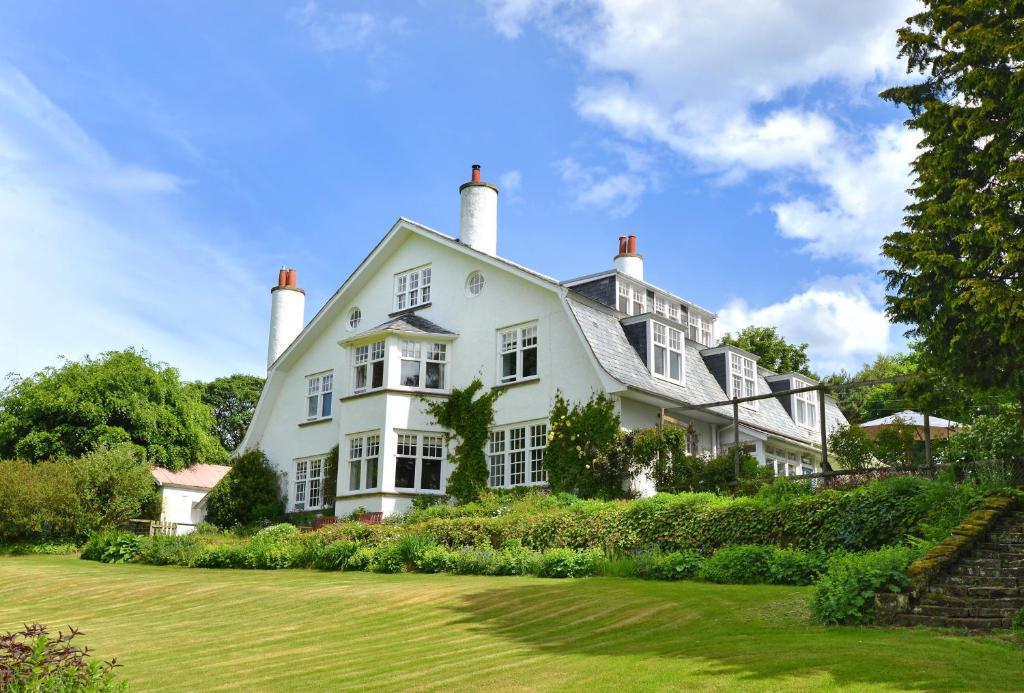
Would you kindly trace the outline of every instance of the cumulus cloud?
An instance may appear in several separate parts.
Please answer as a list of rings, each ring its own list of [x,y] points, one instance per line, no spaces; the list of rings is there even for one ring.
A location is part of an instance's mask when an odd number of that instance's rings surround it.
[[[852,91],[901,79],[905,68],[897,53],[895,29],[920,6],[918,0],[865,0],[856,3],[809,0],[741,0],[726,3],[712,0],[506,0],[490,5],[488,13],[497,31],[513,39],[531,24],[578,53],[588,68],[576,93],[576,108],[583,117],[606,124],[624,137],[649,147],[665,146],[691,160],[719,181],[732,182],[754,172],[780,172],[810,184],[815,193],[783,198],[773,208],[781,234],[802,241],[805,249],[816,256],[849,257],[860,262],[877,263],[879,241],[900,223],[915,140],[897,127],[859,128],[835,120],[829,104],[811,103],[798,105],[804,89],[826,82]],[[597,198],[619,197],[635,203],[642,193],[626,173],[605,172],[607,192]]]
[[[892,346],[891,339],[892,328],[883,311],[877,304],[880,288],[858,277],[824,279],[784,301],[764,306],[752,306],[742,299],[735,299],[719,310],[718,333],[735,332],[749,325],[776,327],[791,342],[808,343],[812,367],[824,375],[841,369],[855,370],[878,354],[888,352]]]
[[[148,348],[155,357],[179,366],[187,378],[208,377],[238,371],[259,372],[262,368],[266,288],[252,277],[231,249],[217,249],[204,240],[205,233],[182,214],[178,203],[188,184],[171,173],[148,169],[115,159],[16,69],[0,64],[0,246],[4,249],[6,281],[23,298],[0,301],[0,324],[7,326],[0,341],[0,377],[10,371],[26,375],[54,362],[59,353],[74,358],[129,346]]]
[[[613,172],[602,166],[588,166],[582,164],[574,158],[568,156],[556,163],[563,179],[574,196],[574,202],[578,207],[601,210],[617,217],[626,217],[634,211],[642,195],[647,189],[650,177],[641,171],[647,158],[629,149],[624,151],[625,172]]]
[[[516,170],[510,170],[499,175],[499,189],[501,193],[511,197],[516,197],[521,189],[522,183],[522,175],[520,171]]]

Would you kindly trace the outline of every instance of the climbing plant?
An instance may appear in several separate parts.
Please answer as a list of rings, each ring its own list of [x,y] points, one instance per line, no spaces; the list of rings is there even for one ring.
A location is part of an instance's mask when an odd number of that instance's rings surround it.
[[[454,388],[446,399],[436,400],[421,398],[428,414],[432,416],[436,424],[444,428],[446,446],[454,439],[458,442],[450,459],[455,467],[448,479],[447,492],[461,502],[466,503],[477,499],[488,483],[488,471],[485,450],[489,430],[494,424],[494,403],[503,394],[503,390],[491,390],[479,395],[484,386],[478,377],[465,388]]]
[[[628,495],[628,481],[634,475],[633,458],[622,446],[619,417],[615,410],[614,400],[603,393],[597,393],[584,403],[570,403],[557,391],[550,415],[549,441],[545,452],[544,463],[551,489],[556,492],[569,492],[584,498],[618,498]]]

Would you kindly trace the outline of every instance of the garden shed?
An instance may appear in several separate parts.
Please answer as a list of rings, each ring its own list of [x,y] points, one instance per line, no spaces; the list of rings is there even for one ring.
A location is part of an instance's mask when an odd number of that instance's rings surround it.
[[[176,534],[187,534],[192,532],[197,524],[205,518],[206,510],[204,501],[209,492],[230,470],[230,466],[197,463],[187,469],[176,472],[157,467],[150,470],[160,490],[162,505],[160,521],[167,523],[173,523],[177,526]]]

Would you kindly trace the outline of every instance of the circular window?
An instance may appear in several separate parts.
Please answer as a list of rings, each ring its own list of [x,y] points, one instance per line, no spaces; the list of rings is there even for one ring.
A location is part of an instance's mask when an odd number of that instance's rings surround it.
[[[478,296],[482,292],[485,283],[485,279],[482,273],[478,271],[473,271],[468,277],[466,283],[466,290],[467,296],[472,297]]]
[[[358,307],[351,309],[349,316],[348,322],[350,330],[355,330],[359,325],[361,321],[361,311]]]

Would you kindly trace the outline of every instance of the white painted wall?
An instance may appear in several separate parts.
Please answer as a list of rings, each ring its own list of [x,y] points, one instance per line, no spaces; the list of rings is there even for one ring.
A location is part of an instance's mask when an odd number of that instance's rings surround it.
[[[268,369],[301,332],[304,325],[304,312],[305,294],[300,290],[289,287],[275,287],[271,292],[271,311],[269,331],[267,362]]]
[[[460,223],[460,240],[467,245],[490,255],[497,255],[497,218],[498,190],[488,183],[467,183],[461,188]]]
[[[209,490],[163,485],[161,489],[162,508],[160,520],[164,522],[172,522],[178,525],[177,534],[188,534],[194,530],[194,526],[205,519],[205,511],[195,507],[207,494]]]

